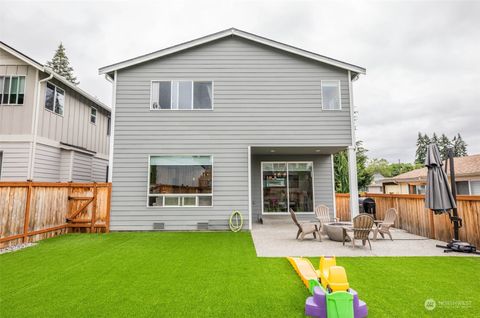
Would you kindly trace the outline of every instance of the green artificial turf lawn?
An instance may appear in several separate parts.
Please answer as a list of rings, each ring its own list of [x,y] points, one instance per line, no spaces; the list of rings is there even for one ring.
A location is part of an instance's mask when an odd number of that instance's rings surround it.
[[[285,258],[257,258],[250,233],[220,233],[125,233],[68,235],[46,240],[34,247],[0,256],[0,317],[302,317],[308,292]],[[366,258],[337,258],[337,264],[345,267],[351,285],[368,304],[370,317],[478,317],[480,310],[480,263],[479,258],[447,257],[396,258],[370,257]],[[437,301],[437,308],[428,312],[424,307],[425,300],[430,298]],[[318,266],[318,259],[312,259],[314,265]]]

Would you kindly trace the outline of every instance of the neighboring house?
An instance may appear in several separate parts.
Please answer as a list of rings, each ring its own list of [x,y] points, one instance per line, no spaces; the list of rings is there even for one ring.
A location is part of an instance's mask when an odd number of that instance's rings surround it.
[[[367,188],[367,192],[370,193],[383,193],[383,181],[385,178],[382,174],[378,173],[374,173],[373,178],[371,183]]]
[[[455,177],[457,188],[457,193],[460,195],[480,195],[480,154],[454,158]],[[427,174],[427,168],[422,168],[420,169],[413,170],[390,179],[391,185],[384,184],[385,189],[385,193],[420,194],[424,194]],[[449,170],[447,175],[450,175]]]
[[[185,230],[201,228],[224,229],[233,210],[238,210],[244,215],[246,228],[252,229],[252,222],[269,215],[288,215],[289,207],[311,219],[315,205],[326,204],[335,215],[334,180],[332,158],[335,153],[348,148],[352,199],[351,207],[353,216],[358,212],[358,196],[355,159],[352,95],[352,81],[365,72],[363,68],[303,50],[236,29],[230,29],[102,68],[98,71],[114,81],[112,175],[113,185],[111,219],[111,230]]]
[[[105,105],[92,96],[46,67],[4,43],[0,41],[0,181],[72,181],[76,182],[105,181],[108,168],[110,108]]]

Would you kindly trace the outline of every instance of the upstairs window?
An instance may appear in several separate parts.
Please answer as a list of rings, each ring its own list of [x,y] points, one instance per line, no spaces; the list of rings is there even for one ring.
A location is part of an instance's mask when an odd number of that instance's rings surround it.
[[[23,105],[24,101],[25,85],[25,76],[0,76],[0,104],[7,105]]]
[[[151,104],[150,108],[153,110],[208,110],[213,108],[213,83],[210,81],[153,81],[151,88]]]
[[[325,80],[321,82],[322,109],[327,110],[340,110],[341,108],[340,85],[340,81],[332,80]]]
[[[97,109],[93,107],[91,107],[90,118],[90,123],[95,124],[96,124],[97,114]]]
[[[60,88],[48,82],[47,81],[46,94],[45,103],[45,107],[46,109],[55,113],[63,116],[64,112],[64,108],[65,92]]]

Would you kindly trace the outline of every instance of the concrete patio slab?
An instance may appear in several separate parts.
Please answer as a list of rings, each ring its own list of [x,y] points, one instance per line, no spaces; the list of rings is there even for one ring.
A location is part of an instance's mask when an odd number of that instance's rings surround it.
[[[254,224],[252,234],[257,256],[262,257],[306,256],[313,257],[324,255],[347,256],[361,257],[374,256],[474,256],[474,254],[458,253],[454,252],[450,253],[444,253],[442,248],[436,248],[436,244],[446,245],[442,242],[411,234],[405,231],[397,229],[392,229],[392,234],[394,241],[379,238],[374,242],[371,238],[372,250],[370,250],[367,243],[366,247],[362,246],[361,241],[356,241],[356,247],[352,249],[350,241],[343,246],[341,242],[330,241],[327,236],[322,236],[322,242],[315,240],[311,235],[303,241],[294,239],[298,228],[289,220],[276,220],[263,224]]]

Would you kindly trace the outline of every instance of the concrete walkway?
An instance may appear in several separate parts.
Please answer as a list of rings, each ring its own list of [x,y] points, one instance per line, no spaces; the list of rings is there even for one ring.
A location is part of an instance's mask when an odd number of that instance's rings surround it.
[[[376,241],[371,240],[373,250],[369,250],[368,243],[363,247],[361,241],[356,241],[356,247],[352,249],[350,241],[344,247],[341,242],[330,241],[327,236],[322,236],[322,242],[313,239],[313,235],[309,235],[303,242],[295,239],[297,228],[290,219],[282,219],[278,220],[270,220],[264,224],[253,224],[252,236],[256,250],[257,256],[262,257],[310,256],[332,255],[339,256],[451,256],[475,256],[471,254],[459,253],[444,253],[442,249],[434,245],[446,243],[407,233],[406,231],[395,229],[392,230],[393,241],[379,237]]]

